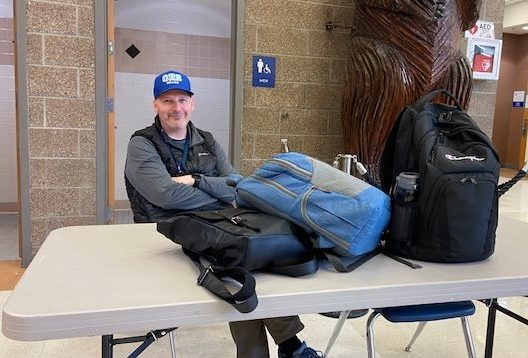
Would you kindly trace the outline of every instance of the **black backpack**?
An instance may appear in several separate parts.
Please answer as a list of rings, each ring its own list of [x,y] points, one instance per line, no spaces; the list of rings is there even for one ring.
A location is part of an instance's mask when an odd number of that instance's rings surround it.
[[[419,260],[435,262],[467,262],[483,260],[493,254],[495,243],[495,234],[498,218],[498,195],[497,186],[500,169],[498,154],[489,138],[463,110],[454,96],[445,90],[438,90],[425,95],[413,105],[405,108],[396,122],[387,142],[380,164],[380,177],[383,190],[389,194],[393,191],[398,173],[413,172],[419,173],[416,200],[409,202],[398,201],[392,196],[392,217],[384,242],[384,249],[387,253]],[[452,99],[457,106],[431,102],[441,93]]]

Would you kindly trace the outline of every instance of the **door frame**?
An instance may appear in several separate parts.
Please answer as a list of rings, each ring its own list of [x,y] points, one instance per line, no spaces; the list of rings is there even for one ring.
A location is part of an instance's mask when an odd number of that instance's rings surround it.
[[[29,118],[28,113],[27,72],[26,58],[27,50],[27,33],[26,2],[18,1],[13,0],[13,7],[15,26],[15,77],[16,99],[16,120],[17,126],[16,130],[18,139],[17,145],[18,169],[18,193],[19,215],[18,229],[19,233],[19,254],[21,258],[22,267],[27,267],[32,259],[31,233],[30,190],[29,147]]]
[[[108,18],[109,14],[108,2],[115,0],[94,1],[95,7],[96,85],[96,161],[97,165],[96,174],[97,186],[96,197],[96,224],[104,224],[110,222],[112,213],[108,203],[112,203],[115,188],[111,187],[109,175],[113,175],[109,169],[109,154],[113,150],[108,140],[114,138],[110,132],[113,127],[112,118],[109,122],[106,100],[109,95],[108,82],[109,71],[108,60]],[[230,115],[232,128],[230,142],[230,151],[233,166],[236,170],[240,170],[241,152],[241,122],[243,106],[244,44],[244,22],[245,0],[231,0],[231,86]]]

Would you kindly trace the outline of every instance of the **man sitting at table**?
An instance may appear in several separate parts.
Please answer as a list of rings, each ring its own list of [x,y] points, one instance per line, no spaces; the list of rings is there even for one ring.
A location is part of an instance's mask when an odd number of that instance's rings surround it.
[[[189,79],[185,74],[174,71],[168,71],[157,76],[154,82],[154,109],[157,114],[152,125],[136,132],[132,136],[128,145],[125,173],[126,187],[135,222],[154,222],[170,217],[177,212],[191,210],[212,210],[228,207],[234,200],[234,189],[226,184],[226,176],[235,173],[222,148],[210,133],[199,129],[189,120],[195,107],[195,102]],[[266,328],[279,346],[278,358],[301,358],[319,357],[318,353],[299,340],[297,335],[304,327],[298,316],[235,322],[230,322],[230,329],[237,348],[237,358],[268,358],[269,354]]]

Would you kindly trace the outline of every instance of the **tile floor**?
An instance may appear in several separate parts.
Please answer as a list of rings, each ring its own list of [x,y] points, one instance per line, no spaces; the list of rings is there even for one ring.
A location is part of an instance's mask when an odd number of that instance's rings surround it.
[[[403,348],[415,329],[415,324],[391,324],[380,317],[375,326],[377,352],[379,358],[416,357],[439,358],[466,357],[466,352],[459,319],[436,322],[428,324],[411,352],[405,352]],[[36,342],[21,342],[13,341],[0,334],[0,358],[69,358],[100,357],[100,337],[94,337]],[[231,340],[227,324],[219,324],[206,327],[183,328],[176,331],[177,349],[178,357],[188,358],[235,357],[235,347]],[[494,357],[503,358],[528,358],[528,327],[499,313],[497,317]],[[366,317],[360,317],[346,323],[329,357],[346,357],[353,358],[366,357],[365,329]],[[324,350],[336,320],[315,314],[300,316],[306,326],[301,336],[317,349]],[[528,181],[524,179],[500,199],[500,213],[528,222]],[[478,356],[482,358],[484,351],[487,310],[483,303],[476,303],[477,311],[470,319],[473,336]],[[168,337],[154,343],[141,357],[147,358],[170,357]],[[502,304],[528,318],[528,298],[520,297],[501,299]],[[136,345],[123,345],[115,348],[114,357],[125,357],[134,349]],[[0,291],[0,306],[1,308],[11,291]],[[276,357],[276,348],[270,344],[271,358]]]

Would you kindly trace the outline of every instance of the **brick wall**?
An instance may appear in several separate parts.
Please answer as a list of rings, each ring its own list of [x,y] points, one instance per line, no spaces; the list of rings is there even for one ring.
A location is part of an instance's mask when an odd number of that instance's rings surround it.
[[[245,64],[244,87],[244,104],[242,126],[241,173],[248,174],[273,154],[281,151],[281,138],[288,139],[290,150],[304,152],[312,156],[328,161],[343,150],[343,142],[341,134],[340,110],[344,68],[344,60],[349,40],[349,30],[335,30],[330,32],[325,29],[325,23],[332,20],[340,25],[350,24],[353,13],[353,1],[339,0],[329,1],[325,0],[307,1],[285,0],[250,0],[246,2],[245,19],[245,41],[244,46]],[[252,55],[276,56],[276,85],[275,89],[252,87],[251,82]]]
[[[93,0],[35,1],[26,1],[27,33],[27,74],[29,113],[30,196],[33,253],[37,250],[49,232],[58,227],[95,223],[96,172],[95,153],[95,86],[94,5]]]

